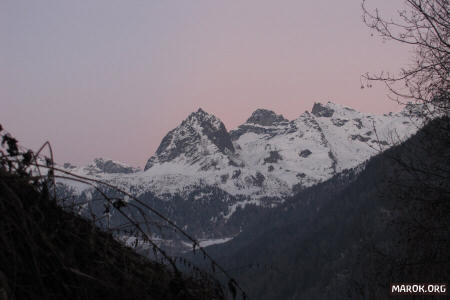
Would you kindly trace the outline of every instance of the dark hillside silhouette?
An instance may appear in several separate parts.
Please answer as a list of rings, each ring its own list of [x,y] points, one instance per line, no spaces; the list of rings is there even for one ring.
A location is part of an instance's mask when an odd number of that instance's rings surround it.
[[[237,278],[253,299],[389,299],[389,284],[395,282],[446,282],[450,274],[450,263],[448,255],[450,248],[449,216],[450,208],[450,182],[449,178],[450,156],[449,118],[433,121],[408,141],[373,158],[367,162],[364,170],[350,170],[314,187],[304,190],[277,209],[268,210],[230,243],[209,248],[211,254],[220,257],[219,262],[229,268],[231,274]]]

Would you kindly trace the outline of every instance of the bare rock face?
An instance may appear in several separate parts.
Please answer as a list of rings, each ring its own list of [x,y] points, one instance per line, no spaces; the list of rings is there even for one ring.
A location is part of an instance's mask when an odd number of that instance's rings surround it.
[[[334,113],[334,111],[333,109],[323,105],[320,103],[315,103],[312,109],[311,113],[317,117],[332,117]]]
[[[279,153],[279,151],[270,151],[269,156],[270,157],[264,158],[264,164],[269,163],[277,163],[278,161],[283,159]]]
[[[247,121],[247,123],[260,125],[263,126],[271,126],[276,125],[282,122],[289,122],[288,120],[284,118],[281,114],[279,115],[275,114],[273,111],[264,109],[256,109],[251,116]]]
[[[98,158],[94,159],[95,168],[96,167],[101,171],[105,173],[121,173],[125,174],[134,173],[138,171],[138,170],[130,166],[127,166],[123,164],[110,160],[106,160],[102,158]]]
[[[300,157],[306,158],[313,153],[308,149],[304,149],[306,150],[302,150],[299,154]]]
[[[203,158],[211,149],[210,145],[215,145],[212,148],[225,155],[236,152],[235,151],[231,138],[223,123],[215,116],[207,113],[200,108],[197,112],[192,113],[177,127],[169,132],[163,139],[154,156],[149,159],[144,170],[151,168],[154,164],[168,162],[173,160],[183,155],[187,160],[187,162],[193,163]]]
[[[295,131],[296,129],[293,123],[286,119],[280,114],[280,115],[275,114],[273,111],[265,109],[256,109],[252,114],[247,120],[245,124],[240,125],[237,129],[231,131],[230,134],[233,141],[238,139],[242,135],[246,133],[251,132],[258,134],[268,134],[274,136],[280,133],[280,127],[283,131],[288,130]]]

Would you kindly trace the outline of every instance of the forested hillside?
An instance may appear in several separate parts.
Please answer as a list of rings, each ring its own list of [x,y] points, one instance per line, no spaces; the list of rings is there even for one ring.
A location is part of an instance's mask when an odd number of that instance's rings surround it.
[[[253,299],[385,299],[389,297],[389,284],[395,282],[446,282],[450,274],[449,256],[450,250],[449,216],[450,210],[450,118],[444,118],[431,122],[415,136],[407,141],[369,160],[363,171],[351,170],[297,194],[276,210],[268,210],[230,243],[209,248],[210,252],[237,277]]]

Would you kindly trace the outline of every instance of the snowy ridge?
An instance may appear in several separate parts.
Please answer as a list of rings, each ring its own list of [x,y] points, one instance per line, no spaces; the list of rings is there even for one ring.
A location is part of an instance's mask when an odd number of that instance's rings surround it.
[[[98,159],[86,167],[65,166],[68,170],[80,175],[93,177],[107,181],[139,196],[149,191],[163,199],[171,200],[171,195],[185,196],[200,187],[215,186],[231,195],[246,196],[245,201],[241,203],[233,203],[223,215],[229,217],[238,206],[243,206],[247,203],[259,204],[258,199],[265,197],[283,198],[292,194],[296,188],[304,188],[325,180],[346,169],[354,168],[400,139],[406,139],[420,127],[417,120],[409,116],[406,111],[381,115],[366,114],[329,102],[325,104],[316,103],[311,112],[306,111],[297,118],[290,121],[272,111],[261,109],[256,110],[248,120],[237,128],[229,132],[218,118],[205,112],[201,109],[191,114],[176,128],[170,131],[163,139],[155,154],[148,160],[144,171],[134,169],[124,164],[106,160]],[[64,181],[64,184],[78,194],[82,193],[88,188],[81,184]]]

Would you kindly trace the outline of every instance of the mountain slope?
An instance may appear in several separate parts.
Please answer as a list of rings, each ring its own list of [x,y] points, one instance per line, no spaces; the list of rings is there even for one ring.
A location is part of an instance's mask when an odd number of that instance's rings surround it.
[[[103,180],[129,192],[158,209],[198,238],[205,239],[205,243],[231,238],[238,234],[252,216],[265,207],[275,207],[296,192],[322,182],[347,169],[362,166],[365,161],[394,142],[407,137],[415,132],[419,125],[405,112],[379,116],[362,113],[330,102],[326,104],[316,103],[310,112],[305,112],[296,119],[290,121],[272,111],[261,109],[256,110],[243,125],[229,132],[218,118],[200,109],[187,117],[180,125],[169,132],[163,139],[155,154],[149,159],[144,171],[114,173],[102,171],[94,161],[94,167],[82,167],[66,169],[76,174]],[[66,180],[59,180],[60,191],[64,196],[75,195],[75,201],[84,205],[82,211],[89,212],[85,204],[98,197],[92,187]],[[103,208],[98,206],[95,213],[102,214]]]
[[[389,284],[393,282],[444,282],[449,275],[450,227],[448,216],[450,209],[448,195],[450,188],[448,177],[450,173],[450,120],[446,118],[434,121],[409,140],[369,160],[363,170],[350,170],[339,174],[327,181],[302,191],[275,209],[267,210],[258,216],[233,240],[225,244],[208,248],[210,254],[219,258],[220,263],[232,271],[252,298],[265,300],[274,299],[385,299],[390,297]]]
[[[297,185],[306,187],[327,179],[342,170],[355,167],[391,143],[397,136],[405,138],[415,131],[414,125],[410,119],[403,113],[380,116],[365,114],[329,102],[325,105],[316,102],[311,112],[305,112],[298,118],[290,122],[284,120],[280,122],[257,124],[248,121],[231,134],[238,146],[242,159],[264,175],[276,177],[291,188]]]

